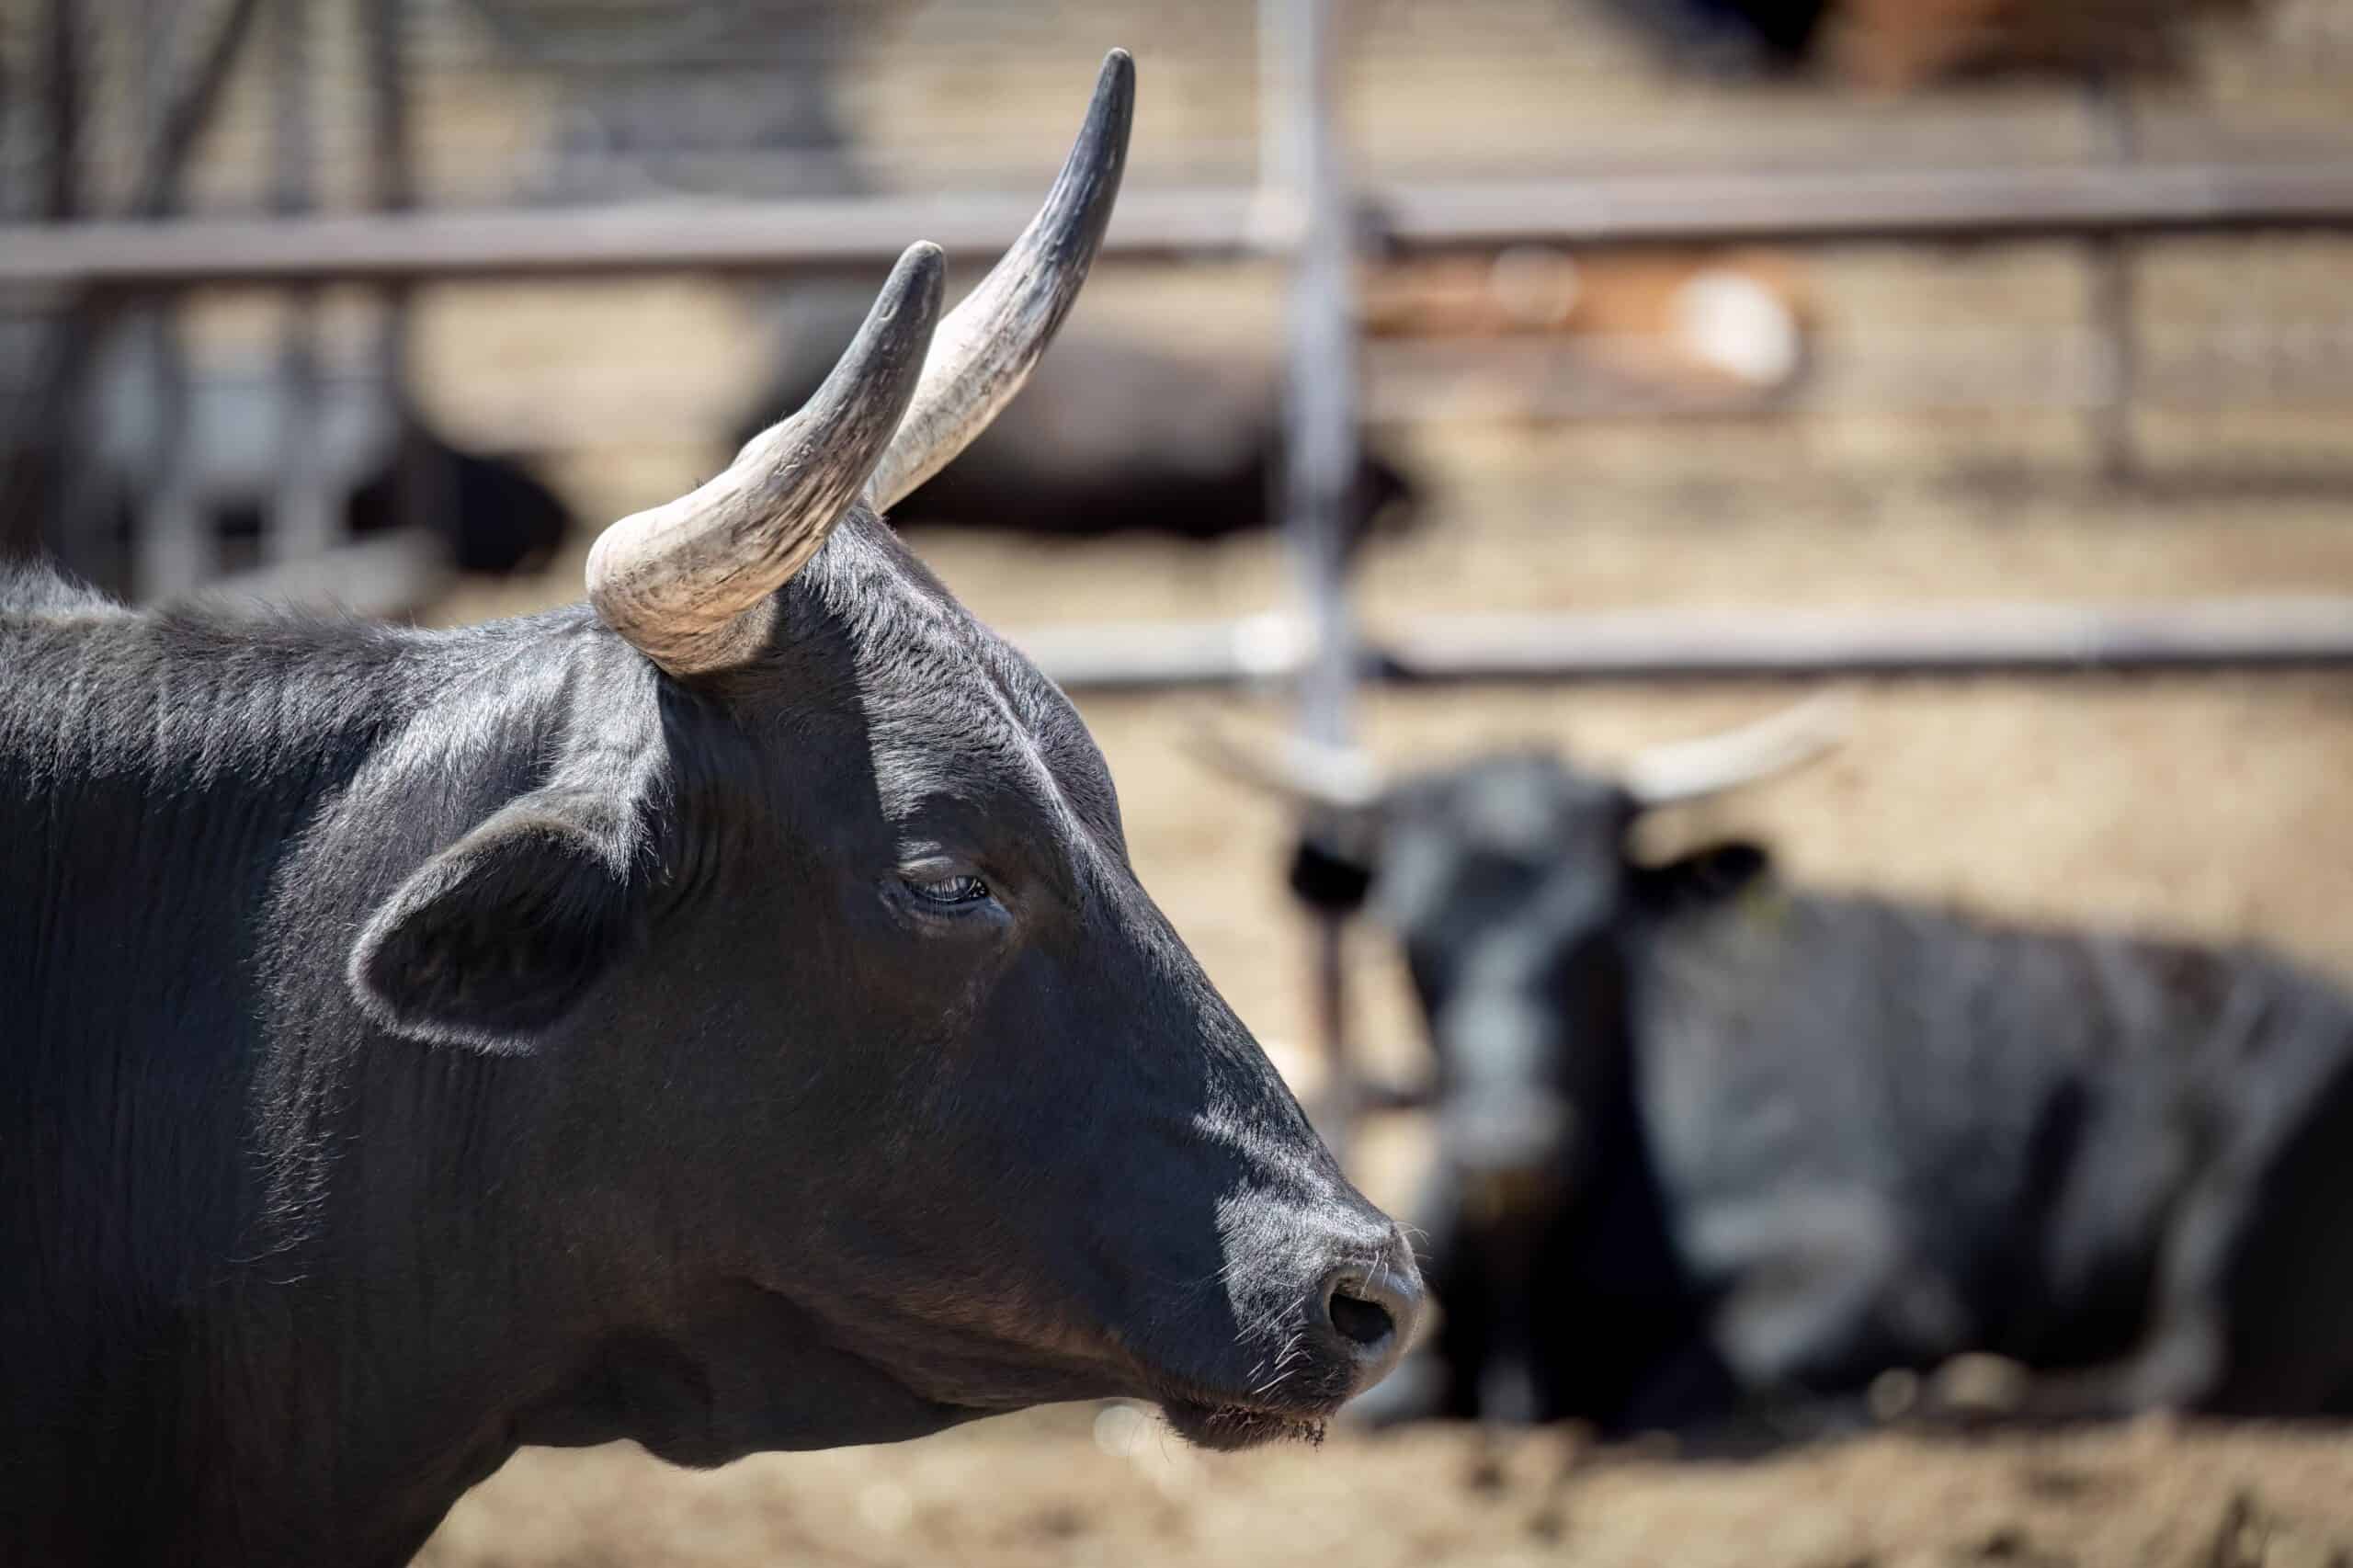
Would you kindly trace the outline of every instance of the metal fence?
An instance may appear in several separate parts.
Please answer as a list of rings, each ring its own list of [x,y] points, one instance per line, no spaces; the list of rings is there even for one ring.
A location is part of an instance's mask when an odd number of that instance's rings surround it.
[[[919,231],[972,256],[998,249],[1026,219],[1029,193],[890,190],[863,168],[828,87],[880,18],[957,40],[1022,33],[1022,9],[910,5],[854,13],[819,1],[358,0],[338,8],[283,0],[45,2],[17,16],[5,134],[9,210],[39,218],[0,228],[0,294],[17,306],[10,434],[16,523],[69,534],[101,525],[70,460],[109,345],[144,361],[142,418],[109,417],[142,434],[130,583],[145,593],[188,592],[222,570],[199,543],[176,467],[188,441],[188,367],[175,347],[169,302],[191,288],[267,285],[295,301],[275,366],[274,428],[248,433],[277,477],[262,557],[278,587],[338,581],[327,481],[335,428],[358,430],[345,445],[399,446],[405,425],[405,309],[415,289],[451,278],[688,271],[766,278],[874,268]],[[1392,255],[1540,242],[1578,248],[1734,242],[1999,244],[2059,236],[2082,244],[2098,288],[2097,374],[2075,394],[2119,475],[2133,469],[2130,410],[2142,379],[2133,327],[2133,245],[2146,236],[2345,228],[2353,217],[2353,162],[2329,136],[2277,136],[2223,157],[2111,74],[2076,87],[2075,155],[2023,161],[1596,170],[1447,177],[1339,164],[1352,126],[1349,79],[1381,68],[1361,35],[1398,22],[1392,7],[1358,0],[1344,33],[1317,4],[1265,2],[1205,7],[1211,51],[1255,49],[1256,178],[1131,190],[1108,237],[1113,256],[1287,256],[1297,268],[1291,374],[1300,474],[1336,474],[1356,431],[1357,353],[1346,310],[1353,249],[1375,239]],[[1405,677],[1692,671],[2052,667],[2146,662],[2282,663],[2342,657],[2324,603],[2286,627],[2272,604],[2064,610],[2063,632],[2015,613],[1960,614],[1927,646],[1909,627],[1763,619],[1694,641],[1669,620],[1583,619],[1518,628],[1516,652],[1441,625],[1399,628],[1370,653],[1323,654],[1324,633],[1271,638],[1263,625],[1194,630],[1142,660],[1121,628],[1042,640],[1051,661],[1071,684],[1256,680],[1313,669]],[[536,83],[553,131],[498,205],[419,205],[424,187],[416,103],[487,58]],[[369,374],[327,386],[311,312],[318,289],[358,281],[380,290],[382,321]],[[1301,532],[1300,595],[1313,628],[1346,625],[1338,553]],[[244,204],[204,200],[203,149],[236,136],[266,177]],[[378,604],[395,607],[422,579],[376,546]],[[2333,34],[2306,17],[2286,51],[2327,57]],[[420,478],[401,488],[411,508],[432,504]],[[1324,504],[1295,489],[1294,512]]]
[[[270,402],[246,422],[273,491],[260,565],[276,592],[325,591],[392,608],[424,590],[424,559],[397,537],[359,546],[336,537],[329,469],[392,447],[401,505],[419,513],[434,500],[412,457],[404,344],[414,290],[450,278],[688,271],[765,278],[880,267],[918,232],[973,258],[1001,247],[1028,218],[1031,192],[895,190],[865,167],[827,90],[860,33],[848,9],[811,1],[360,0],[338,9],[290,0],[45,2],[12,23],[0,290],[13,304],[15,399],[8,440],[17,523],[67,536],[102,525],[75,455],[87,447],[108,345],[142,364],[131,583],[144,594],[185,593],[215,577],[188,493],[188,366],[174,342],[172,301],[197,287],[267,286],[290,298]],[[1353,278],[1368,243],[1399,255],[1537,242],[1582,248],[1738,242],[1988,244],[2059,238],[2082,245],[2096,287],[2104,376],[2084,401],[2116,479],[2133,470],[2134,246],[2150,236],[2353,227],[2353,157],[2332,133],[2200,143],[2112,75],[2094,74],[2070,90],[2073,153],[2060,157],[1510,172],[1465,176],[1352,163],[1348,63],[1367,26],[1417,27],[1409,12],[1361,0],[1344,31],[1341,0],[1267,0],[1205,9],[1216,49],[1253,48],[1256,149],[1171,162],[1213,177],[1131,189],[1108,240],[1113,257],[1276,256],[1290,268],[1286,525],[1295,610],[1244,622],[1068,629],[1025,639],[1051,674],[1075,688],[1276,682],[1295,688],[1304,733],[1343,743],[1358,681],[2353,664],[2353,599],[2316,597],[2139,606],[1944,606],[1888,615],[1615,613],[1358,625],[1340,535],[1361,420]],[[450,70],[460,11],[478,48],[533,80],[554,135],[496,205],[421,202],[419,81]],[[324,286],[374,287],[381,313],[363,393],[349,410],[327,393],[314,301]],[[263,179],[242,211],[199,199],[200,151],[238,116]],[[958,39],[1023,28],[1019,10],[940,5],[879,8]],[[1324,926],[1317,972],[1327,1047],[1338,1054],[1341,970],[1337,926]]]

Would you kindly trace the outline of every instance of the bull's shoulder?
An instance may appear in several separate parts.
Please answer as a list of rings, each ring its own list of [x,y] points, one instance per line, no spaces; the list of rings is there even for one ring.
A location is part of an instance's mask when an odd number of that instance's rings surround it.
[[[1986,1051],[2123,1061],[2261,1041],[2282,1032],[2345,1039],[2353,1002],[2342,987],[2260,944],[2202,941],[2115,923],[2059,924],[2001,916],[1951,904],[1792,889],[1768,875],[1718,901],[1678,908],[1657,926],[1654,966],[1690,986],[1725,992],[1727,1004],[1754,1011],[1759,995],[1783,994],[1811,1017],[1836,1006],[1847,1039],[1870,1019],[1912,1043],[1949,1036],[1953,1055],[1981,1062]]]
[[[1859,898],[1858,907],[1877,907],[1881,923],[1910,932],[1915,940],[1973,950],[1996,975],[2044,974],[2068,983],[2075,1009],[2131,1013],[2197,1028],[2217,1027],[2267,997],[2346,1005],[2342,989],[2269,946],[2249,939],[2209,940],[2127,922],[2061,923],[1982,914],[1953,906],[1928,907]]]

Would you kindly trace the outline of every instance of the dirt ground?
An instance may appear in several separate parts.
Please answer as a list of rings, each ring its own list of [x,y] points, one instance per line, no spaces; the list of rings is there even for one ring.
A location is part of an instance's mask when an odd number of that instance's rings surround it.
[[[2165,1426],[1945,1444],[1891,1435],[1740,1466],[1589,1451],[1558,1432],[1498,1442],[1464,1429],[1376,1437],[1342,1428],[1324,1449],[1213,1459],[1187,1451],[1148,1417],[1120,1407],[1049,1412],[892,1449],[756,1459],[703,1476],[669,1470],[631,1449],[525,1453],[461,1505],[422,1559],[436,1565],[1283,1562],[1553,1562],[1808,1568],[1984,1563],[2246,1568],[2353,1563],[2353,1433]],[[1826,412],[1791,420],[1563,428],[1451,423],[1410,437],[1437,498],[1427,528],[1377,551],[1359,583],[1368,618],[1491,608],[1896,604],[1952,597],[2124,598],[2353,590],[2353,491],[2239,483],[2120,492],[2092,479],[2083,421],[2063,411],[1922,422]],[[1824,764],[1654,824],[1661,841],[1741,832],[1769,840],[1791,875],[2038,920],[2116,922],[2227,940],[2259,939],[2353,977],[2353,676],[2302,674],[1859,683],[1854,738]],[[1306,934],[1279,885],[1285,813],[1199,766],[1187,736],[1204,711],[1246,726],[1279,721],[1276,699],[1243,696],[1083,699],[1120,785],[1138,870],[1248,1022],[1304,1083]],[[1119,619],[1150,622],[1258,610],[1283,602],[1283,562],[1264,540],[1210,546],[929,536],[919,548],[981,615],[1004,629]],[[1365,738],[1392,762],[1421,766],[1495,744],[1544,744],[1604,765],[1645,744],[1752,717],[1800,694],[1787,683],[1466,687],[1368,694]],[[2017,298],[2028,328],[2075,320],[2066,256],[2022,252],[1972,259],[1831,257],[1816,264],[1867,327]],[[2256,459],[2328,451],[2347,411],[2321,405],[2257,422],[2153,417],[2145,433],[2154,463],[2230,473],[2256,431]],[[591,441],[561,470],[585,516],[615,517],[709,472],[709,446],[674,439]],[[1370,1055],[1402,1072],[1419,1063],[1415,1022],[1392,953],[1369,931],[1353,938],[1352,1014]],[[1197,290],[1221,331],[1247,332],[1251,280],[1112,276],[1100,309],[1173,313]],[[2291,246],[2210,256],[2206,281],[2268,266],[2290,318],[2353,271],[2346,252]],[[1418,1127],[1397,1119],[1368,1129],[1352,1158],[1376,1199],[1404,1202],[1425,1153]],[[493,301],[454,301],[437,331],[530,370],[536,328]],[[638,301],[634,337],[724,337],[724,305],[679,290]],[[577,594],[578,550],[536,584],[470,591],[441,612],[459,620]]]
[[[2110,1430],[1970,1443],[1883,1436],[1733,1466],[1590,1448],[1565,1430],[1496,1436],[1449,1426],[1334,1438],[1323,1447],[1211,1458],[1188,1451],[1130,1406],[1013,1419],[896,1448],[756,1458],[711,1473],[659,1469],[632,1449],[527,1452],[460,1505],[421,1558],[424,1568],[707,1568],[710,1564],[992,1565],[1199,1564],[1558,1564],[1672,1568],[2329,1568],[2353,1560],[2353,1445],[2339,1436],[2249,1427],[2186,1429],[2154,1420]]]
[[[630,1449],[525,1453],[460,1506],[421,1561],[444,1568],[569,1564],[1281,1562],[1545,1562],[1810,1568],[1983,1563],[2223,1568],[2353,1563],[2353,1433],[2143,1426],[2069,1436],[1937,1443],[1892,1435],[1738,1466],[1587,1450],[1561,1432],[1499,1441],[1460,1428],[1375,1437],[1341,1428],[1324,1448],[1212,1459],[1186,1450],[1152,1418],[1117,1405],[1004,1421],[899,1448],[757,1459],[702,1476],[671,1470]],[[2306,674],[1878,683],[1859,687],[1855,738],[1825,764],[1658,824],[1663,839],[1750,832],[1771,841],[1792,874],[2044,920],[2105,920],[2277,945],[2353,975],[2353,677]],[[1484,592],[1512,603],[1873,601],[1965,593],[2142,595],[2353,588],[2353,533],[2339,504],[2259,505],[2170,519],[2081,488],[1996,508],[1934,484],[1838,512],[1839,482],[1818,477],[1778,485],[1811,511],[1695,523],[1656,499],[1563,539],[1537,524],[1547,486],[1526,471],[1574,468],[1568,437],[1465,437],[1453,456],[1489,494],[1519,496],[1518,512],[1459,510],[1370,564],[1366,599],[1375,614],[1432,598],[1467,608]],[[1270,699],[1089,699],[1082,704],[1119,779],[1138,869],[1227,994],[1290,1069],[1306,1066],[1305,934],[1276,880],[1288,826],[1279,809],[1203,770],[1187,750],[1188,725],[1206,710],[1245,725],[1279,718]],[[1597,761],[1764,711],[1796,694],[1770,682],[1465,688],[1371,695],[1364,714],[1369,741],[1388,758],[1424,763],[1504,743],[1555,744]],[[1273,601],[1280,565],[1259,542],[1193,550],[1133,541],[1080,548],[961,538],[924,543],[948,579],[999,624],[1214,613]],[[1419,1062],[1414,1017],[1391,953],[1368,932],[1355,937],[1354,1015],[1371,1055],[1407,1072]],[[1358,1178],[1383,1202],[1404,1202],[1424,1153],[1417,1127],[1392,1119],[1358,1141]],[[1505,447],[1522,452],[1519,484],[1500,468]]]
[[[2105,485],[2081,390],[2099,379],[2085,255],[2063,244],[1944,251],[1836,250],[1806,258],[1815,358],[1802,412],[1788,417],[1562,426],[1452,416],[1371,364],[1381,404],[1442,415],[1391,433],[1429,488],[1428,525],[1375,551],[1358,584],[1365,616],[1636,606],[1881,606],[1954,598],[2171,599],[2208,594],[2353,593],[2353,397],[2275,372],[2343,358],[2353,244],[2266,238],[2152,244],[2136,262],[2147,402],[2135,422],[2150,487]],[[754,1459],[705,1475],[667,1469],[630,1448],[523,1454],[461,1504],[419,1561],[438,1568],[687,1564],[1518,1563],[1827,1568],[2013,1563],[2029,1568],[2353,1568],[2353,1433],[2145,1423],[2074,1434],[1936,1441],[1893,1433],[1738,1465],[1586,1448],[1573,1433],[1336,1432],[1324,1447],[1213,1459],[1186,1449],[1148,1415],[1118,1404],[1039,1413],[895,1448]],[[1654,824],[1661,843],[1737,832],[1768,839],[1791,875],[2043,921],[2099,921],[2276,946],[2353,979],[2353,676],[2282,674],[1864,683],[1851,743],[1814,768]],[[444,291],[426,304],[417,355],[435,414],[487,444],[554,449],[556,476],[587,518],[615,517],[699,481],[759,369],[744,301],[710,286],[676,284]],[[1281,810],[1201,769],[1186,739],[1204,711],[1246,725],[1279,720],[1270,695],[1082,700],[1118,779],[1139,873],[1285,1069],[1307,1074],[1306,933],[1277,881],[1289,827]],[[1204,546],[931,536],[918,546],[973,608],[1001,629],[1237,615],[1284,602],[1284,562],[1264,540]],[[1460,687],[1368,694],[1362,732],[1385,759],[1421,766],[1504,743],[1556,745],[1594,762],[1758,714],[1802,693],[1787,683]],[[1277,280],[1247,268],[1108,268],[1080,312],[1151,336],[1246,353],[1275,335]],[[1415,1023],[1392,953],[1368,932],[1353,938],[1352,1021],[1370,1055],[1402,1072],[1418,1064]],[[1371,1128],[1353,1157],[1374,1198],[1401,1204],[1423,1157],[1418,1128],[1400,1120]],[[576,595],[585,540],[540,583],[467,590],[438,613],[463,621]],[[1375,158],[1475,131],[1415,121],[1373,132]],[[1715,133],[1713,122],[1668,115],[1640,122],[1645,147]],[[2035,146],[2076,126],[2064,104],[1997,133]],[[1552,93],[1546,111],[1626,121],[1611,97]]]
[[[1953,598],[2154,600],[2219,594],[2353,593],[2353,242],[2256,236],[2150,243],[2131,259],[2144,487],[2102,483],[2094,405],[2109,375],[2086,251],[2067,244],[1833,249],[1803,257],[1812,359],[1788,416],[1550,425],[1493,416],[1493,387],[1420,386],[1376,350],[1369,403],[1415,417],[1385,432],[1429,494],[1426,526],[1373,551],[1357,584],[1365,617],[1629,607],[1887,606]],[[525,1452],[460,1504],[418,1561],[434,1568],[882,1568],[889,1564],[1552,1563],[1688,1568],[2353,1568],[2353,1432],[2143,1424],[2066,1435],[1931,1440],[1892,1433],[1737,1465],[1587,1447],[1572,1432],[1336,1431],[1323,1448],[1204,1457],[1131,1405],[1040,1411],[898,1447],[753,1459],[708,1474],[669,1469],[631,1448]],[[2043,921],[2100,921],[2277,946],[2353,981],[2353,676],[2291,674],[1861,684],[1853,739],[1824,764],[1654,824],[1660,843],[1737,832],[1768,840],[1790,875]],[[1362,0],[1347,111],[1361,167],[1380,178],[1593,167],[1822,166],[1869,147],[1905,167],[2086,157],[2107,143],[2071,85],[1980,84],[1904,100],[1667,83],[1620,29],[1562,27],[1560,0]],[[760,308],[728,287],[672,280],[435,289],[419,299],[413,363],[427,414],[470,445],[536,454],[583,518],[601,523],[707,478],[764,369]],[[1026,187],[1060,151],[1074,103],[1107,41],[1136,50],[1144,85],[1131,187],[1233,179],[1255,156],[1249,5],[1103,0],[1008,28],[1003,0],[931,0],[888,10],[847,73],[842,111],[877,179],[903,188]],[[1202,769],[1186,743],[1204,711],[1248,725],[1279,719],[1274,697],[1084,699],[1119,783],[1137,869],[1236,1008],[1303,1085],[1308,936],[1277,880],[1290,825],[1280,809]],[[1067,543],[932,536],[918,547],[981,616],[1003,629],[1241,615],[1285,602],[1285,563],[1268,541]],[[2341,146],[2353,70],[2353,0],[2274,0],[2262,23],[2201,47],[2188,81],[2133,90],[2141,151],[2151,159]],[[1543,744],[1605,766],[1643,745],[1749,718],[1802,693],[1786,683],[1461,687],[1368,694],[1362,733],[1381,757],[1426,766],[1496,744]],[[551,98],[498,63],[462,6],[419,7],[423,187],[442,202],[504,198],[551,142]],[[1103,267],[1076,318],[1209,352],[1261,353],[1279,337],[1279,278],[1254,267]],[[1352,1027],[1372,1058],[1401,1073],[1418,1064],[1417,1028],[1392,953],[1370,931],[1352,937]],[[269,102],[260,78],[239,85],[191,204],[260,200]],[[461,590],[436,616],[460,622],[578,597],[585,536],[538,580]],[[1370,1129],[1351,1158],[1372,1197],[1402,1205],[1425,1152],[1416,1126],[1399,1119]],[[323,114],[322,176],[331,206],[362,199],[367,143],[358,112]],[[193,313],[190,334],[252,356],[270,343],[272,306],[227,293]],[[350,358],[370,342],[371,302],[330,290],[329,338]],[[360,91],[349,19],[325,22],[331,108]]]

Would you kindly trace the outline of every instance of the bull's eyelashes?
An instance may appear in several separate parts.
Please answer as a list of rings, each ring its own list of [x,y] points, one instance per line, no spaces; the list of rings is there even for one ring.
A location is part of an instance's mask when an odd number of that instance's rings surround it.
[[[974,916],[1002,916],[1007,913],[989,878],[968,863],[950,859],[922,859],[902,864],[890,880],[889,891],[905,912],[926,925],[960,924]]]
[[[993,896],[989,885],[978,875],[968,873],[949,873],[936,876],[920,874],[903,877],[902,881],[911,893],[923,903],[945,908],[960,907],[989,900]]]
[[[637,902],[628,873],[630,835],[622,816],[602,802],[544,794],[517,801],[430,860],[409,878],[369,920],[350,957],[347,981],[363,1011],[379,1026],[422,1040],[499,1053],[519,1052],[568,1011],[618,955],[635,927]]]

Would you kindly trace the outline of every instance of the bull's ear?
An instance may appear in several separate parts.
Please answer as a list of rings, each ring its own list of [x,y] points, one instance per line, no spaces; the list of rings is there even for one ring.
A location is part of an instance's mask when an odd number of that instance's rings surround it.
[[[1348,915],[1361,909],[1369,894],[1374,872],[1369,855],[1358,852],[1355,846],[1339,842],[1336,835],[1304,835],[1295,846],[1287,878],[1292,892],[1310,907],[1326,915]]]
[[[369,918],[351,954],[347,979],[363,1011],[378,1025],[403,1034],[501,1054],[529,1051],[540,1033],[564,1015],[636,935],[641,902],[631,872],[636,835],[612,802],[581,793],[542,790],[514,801],[415,871]]]
[[[1712,845],[1659,866],[1638,869],[1634,874],[1638,895],[1654,908],[1687,907],[1721,902],[1737,896],[1770,870],[1770,856],[1763,846],[1752,842],[1736,840]]]

